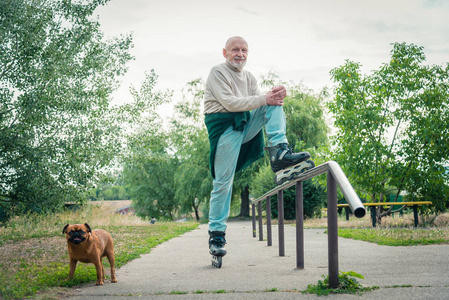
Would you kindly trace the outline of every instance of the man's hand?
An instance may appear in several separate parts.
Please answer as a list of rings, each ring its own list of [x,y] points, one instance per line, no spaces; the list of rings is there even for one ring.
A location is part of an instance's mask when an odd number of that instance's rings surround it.
[[[275,87],[269,92],[265,95],[267,105],[274,105],[281,106],[284,104],[284,100],[283,99],[288,95],[284,86],[278,86],[276,87]]]

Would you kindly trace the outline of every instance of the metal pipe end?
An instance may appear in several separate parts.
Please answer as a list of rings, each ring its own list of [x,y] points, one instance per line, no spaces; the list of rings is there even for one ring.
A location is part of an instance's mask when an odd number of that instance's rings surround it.
[[[356,216],[357,218],[361,218],[365,216],[366,212],[366,209],[363,207],[358,207],[358,209],[357,207],[353,213],[355,217]]]

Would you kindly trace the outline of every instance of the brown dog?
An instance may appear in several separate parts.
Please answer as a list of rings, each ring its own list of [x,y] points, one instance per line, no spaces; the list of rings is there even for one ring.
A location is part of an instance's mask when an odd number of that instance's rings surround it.
[[[103,285],[105,277],[104,272],[104,268],[102,262],[102,258],[106,256],[107,257],[111,267],[111,282],[117,282],[115,275],[114,265],[115,261],[112,238],[108,232],[101,229],[91,230],[90,226],[86,223],[83,224],[67,225],[63,228],[63,232],[66,236],[68,247],[68,252],[70,260],[70,265],[69,278],[73,279],[76,267],[78,261],[85,263],[93,263],[95,266],[97,274],[97,278],[96,285]]]

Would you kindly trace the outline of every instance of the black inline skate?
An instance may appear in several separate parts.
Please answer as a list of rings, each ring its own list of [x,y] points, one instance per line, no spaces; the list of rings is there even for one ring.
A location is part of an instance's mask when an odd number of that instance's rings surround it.
[[[295,178],[299,175],[315,167],[314,161],[308,160],[311,156],[310,157],[310,153],[306,152],[294,153],[291,148],[290,149],[286,143],[282,143],[272,147],[267,148],[269,152],[271,168],[274,173],[276,173],[275,179],[275,183],[279,185],[287,181]]]
[[[225,232],[221,231],[209,231],[209,251],[212,256],[212,265],[218,268],[221,268],[222,264],[222,258],[227,252],[224,246],[226,243],[225,236]]]

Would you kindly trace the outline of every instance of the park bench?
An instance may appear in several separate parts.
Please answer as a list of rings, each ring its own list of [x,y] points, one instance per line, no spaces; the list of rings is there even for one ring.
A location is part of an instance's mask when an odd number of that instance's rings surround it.
[[[414,208],[413,209],[414,217],[414,226],[417,227],[418,225],[418,206],[425,205],[430,205],[433,203],[430,201],[418,201],[414,202],[393,202],[371,203],[363,203],[363,205],[370,208],[371,215],[372,221],[372,227],[376,227],[377,218],[376,211],[376,207],[380,206],[384,207],[385,206],[401,206],[405,207],[405,206]],[[337,207],[340,207],[345,208],[346,216],[346,220],[349,220],[349,215],[350,213],[348,204],[338,204]]]

